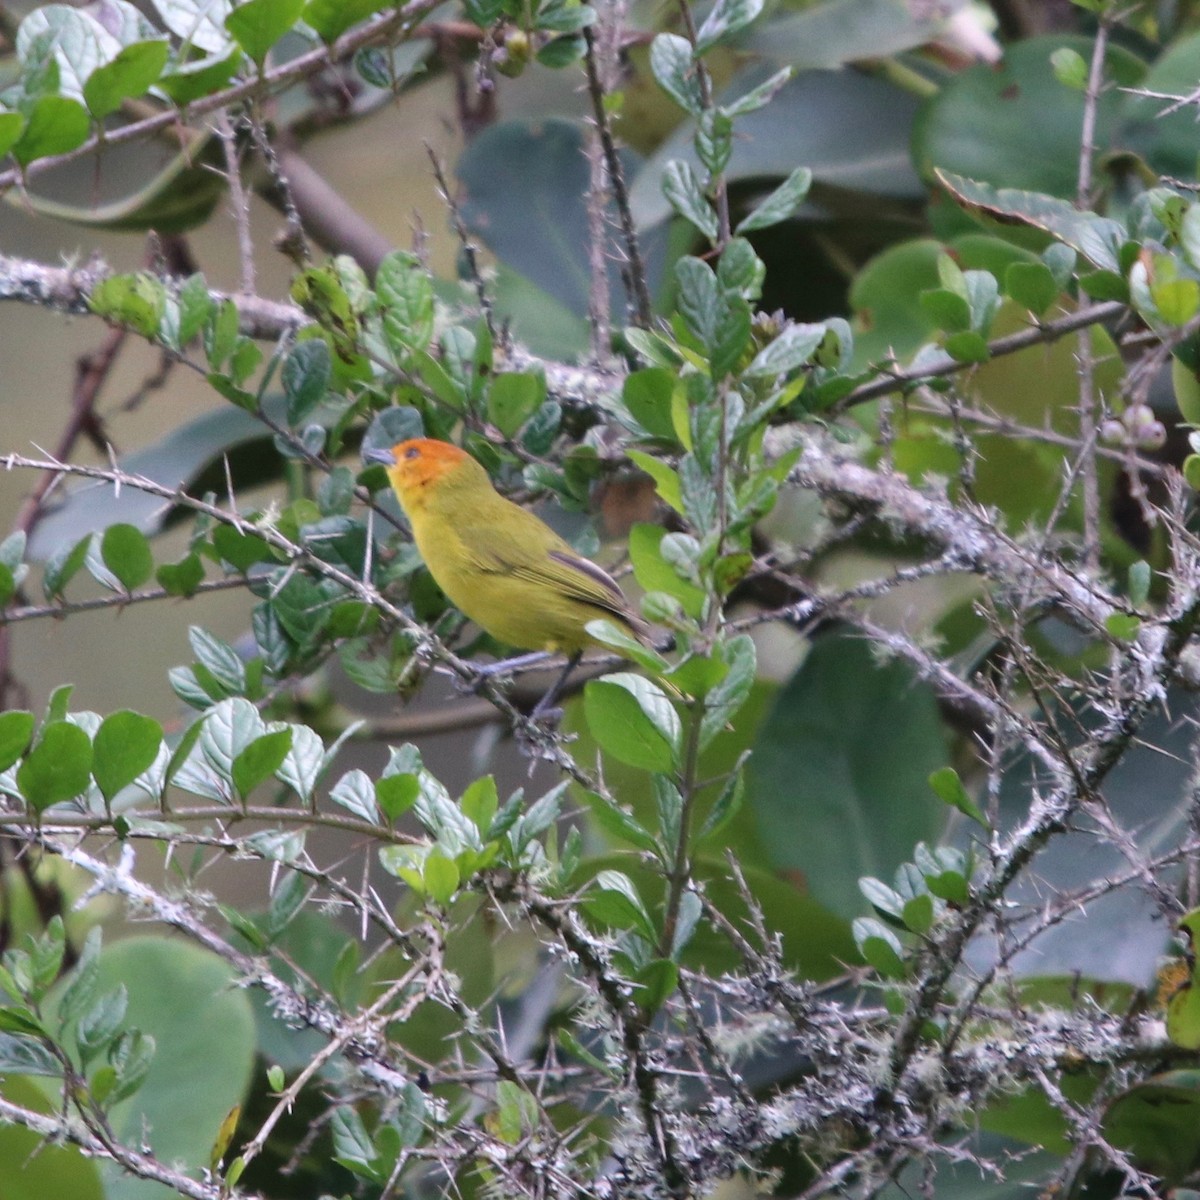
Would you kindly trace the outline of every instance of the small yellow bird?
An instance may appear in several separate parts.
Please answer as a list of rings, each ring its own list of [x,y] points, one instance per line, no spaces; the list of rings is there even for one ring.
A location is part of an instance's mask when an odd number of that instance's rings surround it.
[[[537,707],[544,711],[587,646],[600,644],[585,630],[588,622],[605,617],[641,641],[646,638],[646,626],[629,606],[618,584],[603,569],[579,555],[540,519],[497,493],[484,467],[460,448],[439,440],[422,438],[404,441],[387,450],[367,450],[363,460],[383,464],[396,495],[411,524],[416,545],[433,578],[458,609],[496,639],[519,649],[568,654],[567,673]],[[512,659],[498,667],[515,665]]]

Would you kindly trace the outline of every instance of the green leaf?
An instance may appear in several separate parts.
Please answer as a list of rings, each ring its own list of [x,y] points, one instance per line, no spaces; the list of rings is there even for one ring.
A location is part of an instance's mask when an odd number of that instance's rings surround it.
[[[671,467],[650,455],[638,450],[631,449],[626,452],[630,460],[654,480],[658,496],[678,513],[683,514],[684,510],[681,485],[678,474]]]
[[[242,696],[222,699],[210,708],[203,719],[199,741],[199,746],[204,760],[221,779],[232,783],[233,765],[239,754],[257,738],[267,732],[264,721],[253,704]]]
[[[813,176],[810,169],[801,167],[793,171],[788,178],[754,208],[751,213],[738,224],[736,231],[739,235],[771,226],[791,217],[805,198],[811,186]]]
[[[376,289],[383,312],[384,329],[394,350],[425,349],[432,338],[434,321],[434,298],[432,281],[428,271],[414,254],[404,251],[395,251],[385,257],[380,264],[376,277]]]
[[[718,734],[723,731],[745,702],[755,681],[757,664],[755,645],[750,635],[742,634],[731,639],[722,649],[722,656],[728,668],[723,678],[705,697],[704,712],[701,725],[700,743],[702,750]]]
[[[144,534],[133,525],[121,523],[107,527],[101,539],[101,555],[105,565],[120,582],[126,591],[132,591],[151,577],[154,567],[153,558],[148,541]]]
[[[99,120],[118,110],[124,100],[143,96],[159,79],[166,64],[170,48],[166,39],[137,42],[124,46],[112,60],[94,70],[88,77],[83,89],[83,97],[93,116]]]
[[[329,387],[332,375],[332,363],[328,346],[323,339],[312,338],[294,347],[285,361],[281,374],[281,382],[284,390],[288,423],[293,429],[302,424],[323,399]]]
[[[61,991],[56,1013],[64,1028],[76,1021],[80,1015],[91,1007],[97,990],[98,972],[98,958],[102,943],[102,935],[99,927],[95,926],[88,932],[78,958],[66,981],[65,989]]]
[[[665,673],[669,667],[668,662],[654,650],[640,642],[610,620],[602,618],[587,622],[585,628],[589,635],[597,641],[618,650],[627,658],[650,671],[659,674]]]
[[[661,367],[650,367],[633,372],[626,376],[622,390],[622,399],[634,420],[651,435],[672,442],[677,441],[671,410],[676,377],[673,372]]]
[[[646,679],[629,673],[617,673],[598,680],[589,681],[584,690],[584,710],[589,729],[602,747],[621,762],[650,771],[668,771],[677,767],[681,735],[679,716],[662,690]]]
[[[971,325],[971,315],[969,303],[963,296],[944,288],[936,288],[920,292],[919,301],[921,309],[930,319],[936,328],[945,332],[952,333],[969,330]]]
[[[332,43],[351,27],[383,8],[387,7],[387,0],[308,0],[303,11],[304,21],[315,30],[326,44]]]
[[[928,781],[931,788],[941,800],[977,822],[985,829],[990,829],[990,825],[985,816],[968,794],[956,770],[951,767],[943,767],[931,773]]]
[[[701,841],[719,834],[737,814],[741,809],[745,793],[745,782],[742,765],[749,754],[743,753],[725,785],[714,803],[697,836]]]
[[[444,905],[448,904],[458,890],[460,882],[460,873],[454,861],[435,849],[426,857],[423,868],[423,879],[425,893],[438,903]]]
[[[1050,60],[1055,76],[1061,84],[1075,90],[1083,90],[1087,87],[1088,65],[1082,55],[1071,47],[1061,47],[1050,54]]]
[[[856,945],[865,960],[885,979],[903,979],[905,972],[901,943],[887,926],[874,918],[856,918],[852,924],[852,931]]]
[[[10,1124],[0,1129],[0,1160],[4,1165],[6,1200],[38,1200],[50,1196],[70,1196],[72,1200],[105,1200],[106,1190],[102,1184],[97,1159],[85,1157],[75,1146],[47,1142],[44,1135],[18,1125]],[[42,1047],[26,1038],[9,1040],[0,1037],[0,1043],[11,1048],[3,1053],[12,1064],[5,1063],[4,1099],[11,1104],[19,1104],[30,1112],[45,1113],[54,1120],[54,1107],[47,1094],[34,1080],[21,1078],[19,1074],[42,1073],[33,1065],[44,1060]],[[22,1071],[19,1064],[23,1059],[30,1064]]]
[[[16,589],[16,581],[11,568],[0,562],[0,607],[6,605],[13,596]]]
[[[1011,224],[1016,222],[1049,232],[1105,272],[1121,275],[1120,251],[1128,235],[1121,223],[1077,208],[1068,202],[1043,193],[1008,187],[1000,188],[940,169],[935,172],[938,179],[967,210]]]
[[[157,1045],[154,1038],[137,1030],[131,1030],[121,1034],[110,1048],[108,1055],[110,1065],[115,1075],[114,1085],[107,1095],[106,1103],[110,1106],[130,1097],[140,1089],[148,1074],[156,1053]]]
[[[224,23],[226,28],[252,60],[261,66],[271,48],[296,24],[305,6],[305,0],[244,0],[226,16]]]
[[[112,275],[99,281],[88,296],[89,307],[98,315],[117,324],[124,325],[147,338],[153,338],[158,334],[166,306],[166,292],[162,282],[145,272],[132,274]]]
[[[1130,642],[1135,640],[1141,628],[1141,621],[1136,615],[1117,612],[1111,614],[1105,621],[1105,629],[1113,637],[1121,641]]]
[[[40,813],[52,805],[73,799],[86,791],[90,785],[93,749],[91,740],[83,729],[65,720],[50,722],[43,730],[40,739],[18,769],[17,776],[18,787],[32,809]]]
[[[660,526],[640,522],[629,531],[629,551],[636,579],[641,588],[648,592],[664,592],[678,599],[687,614],[699,620],[706,601],[706,592],[688,577],[680,573],[665,556],[662,549],[665,532]]]
[[[781,333],[758,353],[746,369],[746,374],[750,376],[777,376],[787,374],[809,363],[824,339],[828,330],[826,323],[806,324],[789,323]]]
[[[704,107],[691,45],[686,39],[676,34],[659,33],[651,43],[650,60],[651,71],[659,84],[683,110],[693,116],[699,116]]]
[[[1177,1045],[1186,1049],[1200,1049],[1200,990],[1193,979],[1183,984],[1170,998],[1167,1005],[1166,1026],[1168,1037]]]
[[[244,799],[260,784],[273,776],[282,766],[291,748],[293,733],[291,727],[267,733],[257,738],[237,754],[233,761],[231,773],[233,783],[240,797]]]
[[[665,959],[653,959],[635,972],[633,996],[641,1008],[651,1014],[655,1013],[674,992],[678,985],[679,969],[675,962]]]
[[[726,179],[731,183],[785,179],[801,162],[812,171],[815,183],[874,196],[924,198],[927,190],[914,171],[909,145],[918,102],[915,96],[879,78],[855,71],[803,71],[780,88],[772,103],[738,120]],[[680,158],[698,164],[691,122],[683,122],[639,169],[630,188],[630,205],[639,228],[655,226],[671,213],[661,190],[661,174],[666,163]],[[736,74],[727,91],[731,97],[762,81],[764,70],[759,63]],[[730,114],[737,106],[719,94],[717,103]]]
[[[381,1183],[372,1167],[377,1157],[375,1145],[356,1111],[350,1105],[340,1105],[335,1108],[331,1125],[334,1159],[349,1170]]]
[[[394,822],[414,805],[420,794],[419,781],[413,775],[395,775],[382,778],[375,782],[375,795],[378,805],[389,821]],[[481,831],[487,827],[483,826]]]
[[[764,7],[763,0],[717,0],[697,33],[696,53],[702,55],[715,45],[743,29],[758,17]]]
[[[540,374],[511,372],[498,375],[493,378],[488,394],[487,409],[489,421],[496,426],[505,437],[512,437],[546,399],[546,386],[544,377]]]
[[[972,330],[948,335],[944,343],[947,353],[958,362],[969,364],[978,364],[987,362],[990,357],[990,351],[985,336]]]
[[[213,953],[173,937],[134,935],[105,946],[99,956],[97,994],[104,994],[122,983],[128,992],[125,1026],[154,1041],[157,1048],[136,1092],[107,1114],[116,1137],[126,1144],[148,1145],[153,1156],[198,1176],[208,1168],[213,1135],[228,1112],[247,1095],[255,1061],[255,1020],[248,992],[236,985],[236,970]],[[137,1040],[119,1041],[112,1047],[113,1061],[135,1077],[150,1046]],[[114,1171],[108,1182],[110,1200],[118,1194],[120,1174]],[[118,1091],[123,1076],[118,1068]]]
[[[725,293],[720,304],[710,353],[711,375],[714,380],[720,380],[733,371],[741,360],[749,342],[753,316],[749,305],[741,295]]]
[[[596,10],[590,5],[565,1],[543,4],[537,11],[537,27],[543,31],[561,33],[577,33],[596,22]]]
[[[473,822],[480,833],[486,836],[499,806],[497,787],[493,776],[487,775],[474,780],[463,793],[459,802],[463,813]],[[391,778],[402,779],[409,779],[416,783],[414,776],[398,776]]]
[[[155,577],[158,583],[171,595],[185,598],[194,595],[205,575],[204,568],[199,556],[194,553],[190,553],[177,563],[160,565],[156,570]]]
[[[864,876],[858,880],[859,890],[876,911],[893,922],[901,921],[904,900],[898,892],[877,878],[870,876]]]
[[[1153,572],[1149,563],[1144,560],[1138,560],[1130,565],[1128,572],[1128,595],[1131,605],[1136,608],[1145,604],[1148,598],[1153,577]]]
[[[978,64],[954,75],[925,108],[914,130],[913,149],[915,160],[926,168],[936,166],[972,179],[1064,198],[1074,198],[1077,182],[1078,141],[1086,98],[1081,91],[1065,91],[1049,65],[1052,55],[1067,49],[1090,61],[1094,47],[1090,38],[1053,35],[1013,41],[999,64]],[[1119,88],[1143,85],[1144,65],[1133,54],[1109,41],[1104,64],[1105,87],[1096,105],[1095,147],[1103,154],[1114,148],[1123,103]]]
[[[728,114],[716,107],[703,112],[698,124],[694,144],[697,155],[708,179],[712,180],[724,173],[728,165],[733,149],[733,120]]]
[[[153,765],[163,743],[163,728],[153,719],[131,711],[123,710],[111,714],[104,719],[94,737],[92,770],[95,780],[106,800],[111,801],[120,791]]]
[[[15,583],[18,573],[24,574],[24,565],[22,561],[25,551],[27,539],[24,531],[19,530],[0,542],[0,566],[6,567]]]
[[[904,902],[902,910],[902,919],[907,928],[918,934],[925,934],[933,926],[935,915],[935,909],[931,895],[925,893],[913,897]]]
[[[1012,262],[1005,271],[1005,289],[1008,295],[1039,317],[1060,297],[1060,286],[1045,263]]]
[[[212,674],[228,694],[239,694],[245,689],[246,681],[245,664],[235,650],[225,642],[198,626],[190,626],[188,633],[189,642],[198,662]]]
[[[1165,1189],[1173,1191],[1190,1181],[1200,1148],[1200,1071],[1185,1068],[1161,1073],[1134,1084],[1113,1099],[1105,1114],[1102,1128],[1103,1136],[1113,1145],[1130,1153],[1138,1167],[1160,1178]]]
[[[130,1000],[125,984],[120,982],[114,989],[101,996],[79,1019],[76,1025],[76,1044],[79,1050],[79,1056],[86,1064],[108,1045],[120,1028],[126,1014]]]
[[[25,119],[20,113],[0,111],[0,156],[7,154],[19,139],[25,126]]]
[[[28,746],[34,730],[35,720],[31,712],[15,710],[0,714],[0,771],[5,771],[15,763],[24,753]]]
[[[67,684],[55,688],[47,702],[45,714],[43,719],[45,723],[66,719],[70,700],[75,685]]]
[[[1152,285],[1151,293],[1159,313],[1167,324],[1178,327],[1187,324],[1200,308],[1200,283],[1191,278],[1178,278]]]
[[[78,101],[60,95],[44,95],[37,99],[26,114],[24,128],[10,151],[21,167],[25,167],[37,159],[67,153],[79,147],[87,139],[91,125],[88,112]]]
[[[177,347],[181,349],[189,345],[201,332],[210,318],[215,306],[209,293],[205,279],[201,274],[197,273],[188,277],[179,289],[176,298],[179,312],[175,343]]]
[[[723,309],[722,299],[714,271],[697,257],[685,256],[676,263],[677,299],[678,310],[689,331],[708,352],[715,342],[717,326]]]
[[[743,238],[735,237],[724,248],[717,268],[718,284],[724,292],[732,291],[751,301],[760,299],[766,269],[765,265],[755,252],[750,242]]]
[[[854,881],[864,874],[888,879],[920,840],[936,842],[946,822],[945,808],[929,789],[929,776],[946,762],[946,748],[935,697],[907,666],[897,661],[879,662],[867,641],[849,633],[817,638],[802,666],[778,693],[771,711],[759,728],[747,769],[747,807],[753,814],[770,861],[777,868],[802,874],[812,897],[834,913],[852,916],[861,908]]]
[[[0,1035],[0,1074],[7,1076],[5,1098],[11,1100],[7,1085],[12,1082],[11,1076],[28,1076],[61,1077],[62,1065],[44,1045],[31,1037],[5,1033]],[[2,1134],[0,1134],[0,1161],[6,1160]]]
[[[585,896],[582,903],[584,910],[592,920],[605,927],[615,929],[633,929],[651,942],[656,940],[655,929],[643,902],[632,882],[624,873],[613,870],[603,870],[597,874],[592,887]]]
[[[243,60],[240,53],[225,46],[221,53],[173,65],[171,70],[159,79],[158,85],[176,105],[182,107],[193,101],[218,91],[229,83]]]
[[[236,570],[244,573],[259,563],[275,561],[270,545],[260,536],[252,532],[243,532],[230,525],[221,524],[214,529],[212,535],[213,546],[222,560]]]
[[[599,826],[615,840],[627,842],[639,849],[655,854],[659,854],[659,846],[655,836],[614,800],[610,800],[595,792],[588,792],[587,796],[591,804],[591,810]]]
[[[662,192],[675,212],[690,222],[711,242],[716,242],[719,234],[717,215],[692,167],[684,161],[676,160],[667,163],[662,176]]]
[[[368,823],[377,825],[381,822],[376,804],[376,786],[364,770],[356,768],[349,771],[341,777],[331,790],[329,797],[332,801]]]
[[[272,892],[269,908],[266,914],[265,928],[269,941],[275,941],[279,936],[292,922],[300,911],[308,897],[309,891],[309,882],[305,875],[297,871],[285,871]]]
[[[586,132],[582,123],[554,117],[496,122],[473,138],[460,158],[456,169],[463,189],[461,212],[469,231],[486,243],[501,261],[493,287],[498,318],[511,320],[516,336],[535,353],[561,361],[588,352],[586,315],[593,290],[587,205],[589,167],[585,152]],[[666,250],[666,229],[639,233],[651,291],[658,292]],[[627,311],[627,294],[618,264],[606,255],[612,311],[616,321]],[[632,151],[622,150],[621,158],[629,178],[638,166],[638,158]],[[664,210],[669,211],[656,176],[654,193]]]

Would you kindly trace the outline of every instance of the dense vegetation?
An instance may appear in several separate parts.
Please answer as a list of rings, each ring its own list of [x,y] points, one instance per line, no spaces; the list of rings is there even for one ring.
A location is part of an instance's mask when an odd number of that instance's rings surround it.
[[[353,0],[99,0],[88,7],[5,5],[0,185],[27,213],[151,238],[145,271],[0,253],[0,297],[86,318],[100,343],[57,416],[46,396],[5,395],[8,406],[43,405],[51,454],[0,446],[29,495],[0,549],[0,940],[0,1197],[653,1196],[751,1195],[1184,1194],[1200,1169],[1200,998],[1190,937],[1200,918],[1200,777],[1197,773],[1200,427],[1200,6],[1190,0],[637,4],[519,0]],[[591,673],[557,723],[530,719],[540,682],[479,675],[478,662],[507,653],[449,608],[414,551],[382,471],[361,453],[422,434],[460,443],[515,497],[618,573],[662,638],[652,649],[601,623]],[[317,130],[348,141],[381,106],[406,107],[449,74],[466,146],[454,168],[430,156],[459,252],[459,278],[434,277],[423,237],[395,249],[354,212],[354,178],[319,179],[304,152]],[[68,678],[31,706],[11,650],[37,624],[104,608],[133,660],[145,605],[183,602],[192,627],[170,676],[175,712],[77,711]],[[204,377],[213,403],[161,438],[104,450],[113,365],[136,344],[162,355],[151,397],[175,374]],[[190,236],[221,204],[235,213],[242,287],[230,295],[208,283]],[[422,760],[433,731],[455,731],[473,781],[452,792]],[[244,600],[243,638],[217,637],[205,607],[229,590]],[[61,171],[84,161],[104,183],[105,201],[56,193]],[[255,263],[281,252],[292,262],[290,295],[259,293]],[[274,250],[250,236],[252,191],[280,213]],[[422,708],[436,675],[464,694]]]

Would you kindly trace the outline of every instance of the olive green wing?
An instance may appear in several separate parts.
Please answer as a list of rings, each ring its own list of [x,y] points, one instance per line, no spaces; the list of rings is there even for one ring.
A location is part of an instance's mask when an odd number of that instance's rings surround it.
[[[523,529],[522,545],[516,545],[513,539],[498,539],[492,528],[473,526],[458,529],[458,534],[475,567],[483,571],[521,579],[547,588],[558,594],[602,610],[640,637],[644,632],[643,623],[631,610],[617,582],[599,566],[575,553],[566,542],[531,514],[525,514],[532,524]]]

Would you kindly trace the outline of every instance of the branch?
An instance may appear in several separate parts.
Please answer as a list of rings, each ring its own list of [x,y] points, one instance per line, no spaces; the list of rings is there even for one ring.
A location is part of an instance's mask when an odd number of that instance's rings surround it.
[[[106,130],[102,137],[94,135],[77,148],[66,153],[35,160],[22,171],[16,167],[0,172],[0,192],[59,166],[82,158],[105,147],[132,142],[177,125],[183,117],[193,119],[219,111],[238,101],[262,96],[286,87],[354,54],[358,50],[388,39],[393,34],[405,31],[423,16],[437,8],[437,0],[411,0],[407,4],[375,17],[345,34],[330,46],[321,46],[291,59],[285,63],[193,102],[181,110],[174,107],[116,129]]]
[[[560,737],[519,711],[486,675],[481,675],[477,667],[451,652],[440,640],[367,581],[323,560],[265,523],[253,523],[253,530],[260,538],[285,554],[288,560],[332,580],[388,618],[412,637],[417,654],[432,660],[483,693],[506,717],[535,754],[554,764],[583,786],[607,794],[602,782],[578,765],[563,747]],[[248,523],[235,513],[189,495],[180,487],[169,487],[154,480],[115,469],[38,459],[11,453],[0,457],[0,467],[10,470],[17,468],[50,471],[108,482],[155,495],[244,532]]]

